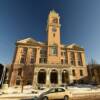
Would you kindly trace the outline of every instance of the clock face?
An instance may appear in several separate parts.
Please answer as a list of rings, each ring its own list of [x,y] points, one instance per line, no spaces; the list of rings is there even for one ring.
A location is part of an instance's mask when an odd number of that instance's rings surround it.
[[[53,23],[58,23],[58,19],[57,18],[53,18]]]

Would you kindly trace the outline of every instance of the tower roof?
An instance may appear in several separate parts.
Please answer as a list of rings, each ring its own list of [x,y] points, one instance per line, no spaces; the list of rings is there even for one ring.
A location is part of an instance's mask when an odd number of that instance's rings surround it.
[[[60,17],[58,13],[54,10],[51,10],[49,14],[49,16]]]

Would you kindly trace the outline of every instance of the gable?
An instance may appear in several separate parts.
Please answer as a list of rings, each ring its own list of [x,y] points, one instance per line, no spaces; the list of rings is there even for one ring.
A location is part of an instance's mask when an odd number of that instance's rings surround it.
[[[17,41],[17,43],[33,43],[37,41],[31,38],[27,38],[22,40]]]
[[[39,42],[32,38],[25,38],[27,39],[20,40],[16,42],[17,44],[28,45],[44,45],[44,43],[43,42]]]
[[[83,50],[85,49],[76,44],[70,44],[72,45],[68,45],[67,48],[77,50]]]

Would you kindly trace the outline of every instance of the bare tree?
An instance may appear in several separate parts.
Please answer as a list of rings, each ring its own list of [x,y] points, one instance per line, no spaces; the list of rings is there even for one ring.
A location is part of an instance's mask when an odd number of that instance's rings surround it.
[[[32,84],[33,74],[34,71],[33,70],[34,67],[32,66],[24,65],[22,68],[21,81],[21,93],[23,93],[24,87],[25,85]]]
[[[95,82],[94,71],[93,70],[97,65],[97,64],[96,60],[92,59],[91,59],[90,63],[88,65],[89,77],[90,84],[91,83]]]

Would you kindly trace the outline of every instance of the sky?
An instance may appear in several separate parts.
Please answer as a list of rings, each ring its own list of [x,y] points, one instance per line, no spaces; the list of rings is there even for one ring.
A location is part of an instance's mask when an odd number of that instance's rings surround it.
[[[0,63],[5,64],[11,64],[14,55],[15,45],[16,41],[19,40],[29,37],[31,37],[37,40],[38,41],[46,41],[47,38],[47,34],[46,30],[47,20],[49,12],[54,9],[55,11],[59,13],[60,17],[61,29],[61,43],[66,44],[76,43],[77,44],[85,48],[86,58],[87,64],[91,62],[91,59],[93,59],[98,63],[100,63],[100,0],[0,0]]]

